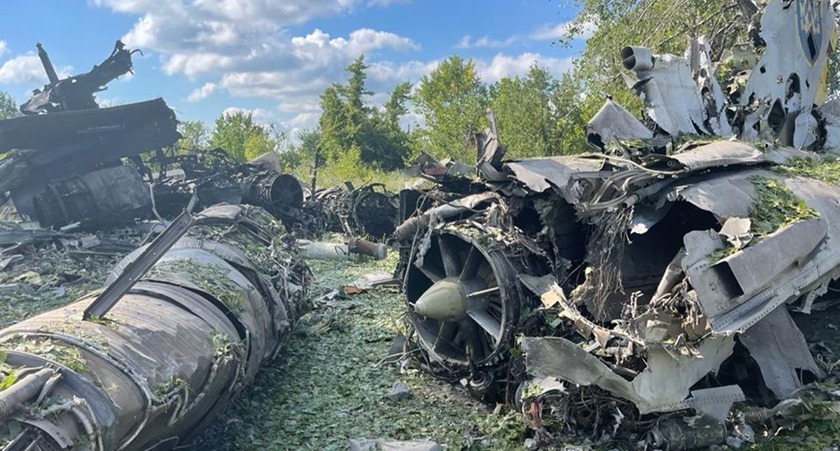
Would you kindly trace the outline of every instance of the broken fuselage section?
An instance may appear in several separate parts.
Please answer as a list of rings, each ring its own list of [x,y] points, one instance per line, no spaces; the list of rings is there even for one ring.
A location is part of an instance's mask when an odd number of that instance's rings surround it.
[[[0,331],[3,378],[13,383],[0,392],[0,420],[12,433],[12,440],[4,446],[8,450],[55,450],[171,449],[186,441],[224,411],[227,405],[252,381],[263,364],[277,357],[301,312],[306,308],[306,288],[310,276],[307,267],[295,257],[293,243],[285,241],[280,224],[262,208],[222,203],[196,214],[187,225],[190,229],[165,252],[154,256],[152,268],[133,281],[102,316],[85,315],[108,292],[96,291],[67,306],[17,323]],[[121,285],[123,272],[130,271],[134,262],[148,257],[143,247],[130,254],[112,270],[109,287]]]
[[[823,103],[825,57],[833,46],[834,12],[828,3],[801,0],[796,8],[782,8],[783,1],[770,1],[761,22],[766,49],[757,67],[738,93],[726,95],[716,79],[708,49],[702,40],[694,41],[686,57],[658,56],[643,48],[629,47],[621,52],[625,67],[639,74],[635,90],[644,98],[649,128],[610,99],[587,126],[587,140],[601,151],[597,154],[502,161],[504,149],[491,129],[478,136],[477,180],[426,170],[445,166],[427,161],[418,171],[440,182],[432,192],[406,191],[400,194],[401,219],[394,236],[401,246],[400,274],[409,315],[425,366],[440,376],[461,381],[479,396],[543,405],[574,427],[614,434],[650,429],[649,414],[692,410],[717,425],[724,421],[733,403],[747,399],[760,403],[791,398],[806,383],[824,375],[788,312],[788,305],[809,313],[840,276],[840,187],[820,169],[833,164],[824,154],[837,153],[831,116],[833,102]],[[801,2],[819,10],[820,33],[813,34],[810,47],[799,47],[796,15]],[[769,87],[781,69],[792,70],[787,90]],[[657,446],[666,446],[661,432],[650,437]],[[803,52],[798,58],[779,60],[793,51]]]

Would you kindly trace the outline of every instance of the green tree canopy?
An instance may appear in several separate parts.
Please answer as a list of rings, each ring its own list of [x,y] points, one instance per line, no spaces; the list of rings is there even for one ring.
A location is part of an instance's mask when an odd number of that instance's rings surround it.
[[[21,114],[16,103],[10,95],[6,92],[0,91],[0,120],[7,119],[19,116]]]
[[[178,124],[178,130],[182,137],[177,144],[179,148],[191,150],[206,148],[210,142],[210,133],[205,123],[200,121],[181,120]]]
[[[373,93],[365,87],[367,66],[362,55],[345,68],[350,75],[346,84],[334,84],[325,89],[321,96],[322,113],[319,122],[320,135],[319,144],[327,159],[336,162],[352,149],[358,153],[360,161],[368,166],[388,170],[401,168],[410,151],[407,134],[400,129],[398,118],[407,112],[406,103],[411,86],[406,82],[396,86],[384,108],[384,112],[369,105],[367,100]]]
[[[559,81],[543,67],[534,63],[524,77],[505,77],[490,87],[490,103],[492,111],[496,114],[496,122],[500,140],[508,147],[508,156],[523,157],[533,157],[559,154],[563,151],[559,124],[562,118],[558,116],[558,110],[553,103],[558,100]]]
[[[213,147],[220,147],[226,150],[232,156],[241,161],[246,161],[268,152],[281,153],[284,149],[287,139],[284,133],[273,126],[262,125],[257,123],[253,120],[253,113],[244,111],[236,111],[222,114],[217,118],[210,142]]]
[[[433,153],[442,156],[453,156],[465,159],[473,157],[466,150],[474,134],[486,126],[485,110],[487,103],[487,89],[481,81],[472,60],[466,60],[458,56],[451,56],[428,75],[421,78],[412,101],[426,125],[419,131],[421,144]]]

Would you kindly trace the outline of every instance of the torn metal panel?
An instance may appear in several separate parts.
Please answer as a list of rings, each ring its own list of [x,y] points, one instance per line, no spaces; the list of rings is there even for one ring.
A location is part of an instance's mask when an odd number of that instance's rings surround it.
[[[12,149],[38,149],[44,151],[44,155],[37,158],[36,165],[41,165],[77,152],[87,152],[93,148],[99,148],[105,145],[117,145],[117,149],[109,149],[119,158],[133,155],[172,144],[180,138],[176,128],[177,123],[174,113],[160,97],[153,100],[99,109],[62,112],[40,115],[18,117],[0,121],[0,152],[6,152]],[[141,138],[139,142],[131,142],[128,137]],[[131,135],[144,130],[142,135]]]
[[[5,222],[0,222],[0,247],[10,246],[20,244],[26,244],[51,241],[57,238],[64,236],[64,234],[58,231],[42,229],[38,228],[34,229],[21,227],[19,223]]]
[[[793,178],[784,180],[791,192],[819,212],[819,219],[798,221],[771,234],[719,262],[710,261],[709,256],[725,242],[714,231],[696,231],[685,235],[686,257],[682,265],[698,294],[698,301],[716,333],[727,333],[746,330],[781,304],[795,299],[800,293],[835,277],[840,260],[840,250],[834,249],[833,243],[840,237],[840,214],[836,207],[840,189],[811,179]],[[764,171],[748,171],[707,182],[702,182],[680,193],[683,198],[723,218],[748,216],[754,194],[749,178],[758,173],[770,178],[777,175]],[[701,196],[686,196],[692,192]]]
[[[770,0],[767,5],[762,16],[760,34],[766,44],[763,54],[749,78],[741,98],[743,106],[757,100],[770,105],[779,102],[787,114],[796,113],[802,108],[823,104],[825,92],[823,73],[835,28],[835,15],[830,1],[794,0]]]
[[[689,183],[675,187],[667,196],[684,200],[701,209],[712,213],[723,222],[729,217],[748,217],[751,203],[752,204],[755,193],[754,185],[747,179],[751,176],[761,172],[748,171],[740,173],[737,177],[725,177],[713,178],[695,183]]]
[[[643,96],[647,114],[656,124],[670,135],[675,136],[682,133],[686,134],[711,133],[705,127],[706,120],[703,102],[692,73],[689,59],[672,55],[662,55],[653,57],[653,64],[647,64],[648,50],[645,58],[637,54],[643,50],[636,47],[626,47],[620,52],[625,69],[636,71],[639,81],[636,85],[636,90]]]
[[[794,130],[792,143],[795,148],[800,149],[808,149],[815,145],[819,138],[819,123],[817,119],[811,111],[805,111],[796,116],[794,124]]]
[[[608,98],[600,109],[586,125],[586,139],[589,144],[599,149],[603,149],[605,145],[615,139],[653,139],[653,132],[646,127],[628,111],[622,106]]]
[[[131,55],[135,52],[126,48],[124,43],[117,40],[110,56],[86,73],[59,79],[47,54],[39,42],[37,45],[38,53],[50,83],[43,88],[34,92],[32,98],[20,106],[20,111],[27,115],[35,115],[54,112],[93,109],[98,108],[94,94],[105,89],[106,85],[115,79],[131,71],[132,67]]]
[[[8,152],[0,162],[0,191],[10,191],[18,210],[25,215],[36,216],[33,199],[52,181],[88,173],[104,166],[110,166],[126,157],[134,157],[142,153],[172,145],[181,137],[176,128],[177,123],[174,113],[161,99],[102,109],[66,112],[21,117],[0,121],[0,153],[13,149],[25,149]]]
[[[473,212],[480,209],[484,209],[491,203],[499,201],[499,195],[493,192],[487,192],[467,196],[429,209],[421,214],[409,218],[399,225],[394,232],[394,239],[401,241],[413,238],[419,231],[425,229],[433,220],[438,221],[445,221],[457,217],[461,214],[467,212]]]
[[[689,58],[695,79],[703,104],[708,127],[715,134],[722,137],[730,137],[733,133],[727,118],[726,109],[728,105],[727,99],[715,75],[715,65],[711,57],[711,46],[707,39],[702,37],[692,41],[689,51]]]
[[[824,377],[824,372],[815,362],[803,335],[791,318],[786,307],[780,306],[738,337],[749,351],[750,355],[759,365],[764,383],[774,394],[780,400],[789,398],[803,385],[802,378],[802,372],[806,371],[819,378]]]
[[[569,340],[557,337],[523,337],[520,342],[525,358],[528,373],[537,378],[554,377],[582,386],[595,385],[635,404],[642,414],[680,410],[685,408],[684,402],[691,393],[691,387],[707,374],[716,372],[720,365],[732,352],[734,341],[731,337],[718,337],[706,339],[698,345],[698,357],[674,356],[660,347],[649,347],[648,352],[648,366],[631,381],[616,374],[597,358]]]
[[[588,158],[560,156],[556,157],[539,158],[507,161],[504,165],[504,169],[509,173],[511,178],[523,184],[534,193],[541,193],[554,186],[565,190],[574,174],[582,172],[593,172],[601,170],[604,164],[603,159],[595,158]]]
[[[764,153],[751,144],[737,141],[717,141],[712,143],[687,150],[668,157],[685,169],[691,171],[696,171],[714,167],[720,167],[735,164],[747,165],[751,164],[768,163]]]
[[[840,99],[833,99],[820,106],[817,110],[823,121],[823,127],[825,131],[825,138],[822,146],[824,151],[837,155],[840,151]]]

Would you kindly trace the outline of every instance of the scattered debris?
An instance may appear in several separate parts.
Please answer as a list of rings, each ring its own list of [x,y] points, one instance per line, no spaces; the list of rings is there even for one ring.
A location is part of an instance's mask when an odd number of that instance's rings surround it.
[[[335,260],[342,260],[350,258],[351,254],[371,257],[377,260],[381,260],[387,257],[387,246],[382,243],[375,243],[357,238],[353,238],[346,244],[338,243],[314,242],[307,240],[298,240],[298,244],[304,256],[312,259]]]
[[[394,278],[392,274],[381,272],[376,272],[364,276],[351,282],[343,287],[344,293],[348,295],[358,294],[378,287],[388,286],[393,287],[398,287],[399,283],[398,279]]]
[[[344,233],[351,236],[369,237],[373,239],[381,239],[389,236],[393,233],[397,218],[397,207],[392,195],[387,192],[382,184],[370,184],[357,188],[348,183],[345,190],[337,187],[320,191],[314,195],[320,204],[323,220],[323,225],[326,231]]]
[[[788,311],[788,304],[807,314],[816,302],[836,298],[840,265],[836,243],[840,236],[839,189],[819,166],[824,158],[813,151],[839,152],[825,136],[833,136],[832,122],[806,119],[836,106],[824,102],[822,70],[834,30],[834,12],[829,2],[797,1],[797,8],[786,8],[782,0],[771,0],[764,11],[761,31],[766,47],[742,97],[725,94],[715,77],[708,44],[702,39],[693,40],[686,56],[656,55],[642,47],[627,47],[620,53],[625,69],[636,71],[639,81],[634,88],[645,102],[648,127],[610,99],[587,126],[587,138],[599,154],[503,161],[504,150],[492,126],[476,136],[478,179],[450,174],[426,155],[417,174],[438,184],[434,189],[400,192],[400,222],[394,236],[401,250],[398,271],[415,340],[423,352],[417,362],[449,381],[459,380],[482,400],[522,404],[539,436],[549,416],[602,441],[625,440],[650,430],[648,445],[673,450],[721,445],[727,440],[725,422],[734,403],[744,401],[754,405],[799,398],[806,383],[826,377]],[[821,28],[813,46],[800,46],[801,4],[808,4]],[[731,443],[750,442],[748,431]]]
[[[401,381],[397,381],[394,385],[389,391],[386,396],[389,399],[393,401],[399,401],[407,399],[411,396],[411,391],[408,385]]]

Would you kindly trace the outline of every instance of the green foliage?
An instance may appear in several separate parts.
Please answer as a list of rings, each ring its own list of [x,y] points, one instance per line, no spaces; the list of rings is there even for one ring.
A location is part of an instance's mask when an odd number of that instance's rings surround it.
[[[408,109],[406,105],[410,98],[411,83],[406,81],[396,85],[389,95],[389,99],[384,106],[387,119],[390,124],[397,124],[400,117],[408,113]]]
[[[392,92],[383,112],[368,105],[366,99],[373,93],[365,88],[366,72],[367,66],[364,62],[364,56],[361,56],[346,68],[349,78],[346,84],[334,84],[325,89],[321,96],[322,113],[319,120],[320,136],[318,142],[328,162],[335,162],[341,159],[344,154],[355,148],[359,151],[359,161],[369,168],[391,170],[403,167],[405,159],[409,153],[407,134],[399,126],[398,118],[407,112],[406,103],[411,86],[408,82],[397,85]]]
[[[156,386],[154,388],[153,393],[159,398],[164,398],[170,395],[175,392],[187,387],[187,383],[179,377],[172,375],[167,379],[161,382]]]
[[[11,374],[0,380],[0,391],[4,390],[11,387],[17,380],[17,377],[13,374]]]
[[[474,160],[472,153],[467,150],[474,134],[486,127],[485,109],[488,103],[487,89],[480,79],[473,61],[453,55],[439,64],[437,68],[428,75],[422,77],[412,100],[420,116],[424,119],[425,125],[418,132],[422,148],[441,158],[449,156],[466,161]]]
[[[236,111],[223,114],[216,119],[210,144],[214,147],[220,147],[224,149],[232,156],[241,161],[247,161],[268,152],[282,153],[287,142],[287,138],[284,133],[272,125],[262,125],[254,122],[252,112]]]
[[[557,93],[560,88],[560,82],[544,68],[534,64],[525,77],[503,78],[490,88],[490,107],[496,115],[499,138],[508,148],[508,157],[532,157],[558,154],[562,152],[562,143],[559,123],[563,119],[557,115],[562,112],[554,106],[559,99]]]
[[[802,200],[794,196],[782,181],[759,176],[754,176],[750,178],[755,188],[755,195],[749,213],[751,221],[751,231],[754,235],[756,241],[784,226],[801,220],[818,217],[819,213],[810,207]]]
[[[799,176],[812,178],[834,185],[840,183],[840,160],[833,158],[818,158],[800,158],[787,162],[783,165],[774,167],[775,171],[794,176]]]
[[[819,212],[807,206],[805,202],[792,194],[783,181],[761,176],[754,176],[750,178],[755,191],[748,215],[751,222],[750,228],[753,238],[748,246],[753,244],[765,237],[786,226],[802,220],[818,217]],[[708,257],[711,261],[716,262],[735,253],[740,249],[730,245],[726,245],[712,252]]]
[[[209,145],[210,137],[210,133],[205,123],[201,121],[179,121],[178,126],[178,131],[182,136],[177,145],[178,148],[191,150],[200,149],[206,149]]]
[[[17,105],[13,98],[6,92],[0,91],[0,120],[16,117],[21,115]]]

